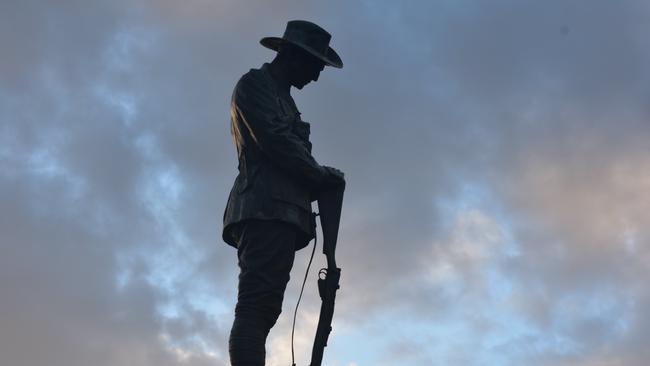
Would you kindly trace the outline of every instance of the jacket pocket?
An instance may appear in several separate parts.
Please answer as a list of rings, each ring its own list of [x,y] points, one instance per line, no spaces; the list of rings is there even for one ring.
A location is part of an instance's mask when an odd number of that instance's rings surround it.
[[[272,197],[274,200],[279,201],[285,203],[291,204],[298,207],[307,212],[311,212],[311,205],[309,201],[297,199],[296,197],[273,195]]]
[[[290,203],[301,208],[311,213],[311,202],[308,188],[282,171],[277,170],[273,170],[272,175],[275,177],[267,182],[270,184],[270,194],[273,199],[287,203]]]
[[[259,166],[253,165],[254,166],[249,166],[240,173],[237,178],[238,182],[237,181],[238,187],[237,192],[241,194],[250,188],[254,183],[257,173],[259,170]]]

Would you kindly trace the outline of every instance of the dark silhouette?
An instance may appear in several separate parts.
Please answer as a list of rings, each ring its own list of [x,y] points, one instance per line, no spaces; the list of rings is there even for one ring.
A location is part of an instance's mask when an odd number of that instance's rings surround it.
[[[345,182],[343,181],[330,189],[320,192],[318,199],[318,204],[323,234],[323,252],[326,256],[327,260],[327,267],[319,270],[318,289],[322,301],[317,329],[313,346],[310,366],[320,366],[322,361],[324,350],[330,333],[335,303],[336,292],[339,288],[339,282],[341,269],[336,266],[335,253],[336,246],[345,186]],[[292,335],[292,359],[294,358],[293,351],[293,332]],[[294,314],[294,327],[295,325],[295,312]],[[293,366],[296,366],[294,361]]]
[[[339,271],[334,260],[334,250],[344,183],[343,173],[335,168],[319,165],[311,154],[310,125],[302,120],[290,92],[291,86],[301,89],[312,81],[317,81],[325,65],[342,68],[342,61],[335,51],[329,47],[330,34],[315,24],[304,21],[289,21],[282,38],[268,37],[259,41],[262,45],[278,52],[274,60],[243,75],[234,89],[231,105],[231,132],[238,152],[239,172],[232,188],[224,214],[223,240],[237,249],[240,272],[237,304],[229,342],[230,359],[233,366],[264,365],[266,337],[279,316],[286,287],[296,251],[305,247],[315,236],[315,216],[311,211],[311,202],[321,197],[336,197],[332,210],[319,202],[322,223],[326,224],[323,216],[332,217],[327,223],[324,252],[328,255],[328,268],[325,272],[326,278],[319,285],[324,308],[321,312],[322,323],[331,322],[335,290],[338,286]],[[325,346],[330,324],[320,325],[316,343]],[[317,360],[311,363],[320,365],[321,351],[315,351]]]

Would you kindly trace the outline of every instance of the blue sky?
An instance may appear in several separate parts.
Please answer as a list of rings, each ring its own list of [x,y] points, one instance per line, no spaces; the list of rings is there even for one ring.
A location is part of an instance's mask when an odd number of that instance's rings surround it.
[[[240,75],[270,60],[274,54],[257,43],[263,36],[281,36],[288,19],[310,19],[328,30],[345,66],[340,70],[327,68],[316,83],[292,92],[305,120],[311,123],[315,157],[320,163],[338,167],[347,174],[347,190],[337,254],[342,276],[332,333],[323,364],[328,366],[439,365],[642,366],[649,357],[650,295],[645,279],[650,275],[649,191],[650,187],[650,72],[650,8],[644,0],[482,1],[277,1],[193,0],[58,2],[9,0],[0,9],[0,145],[0,361],[11,366],[159,365],[228,366],[227,342],[236,296],[236,252],[221,241],[221,217],[238,166],[228,127],[231,91]],[[282,314],[267,343],[267,365],[289,365],[291,318],[310,250],[298,251]],[[308,364],[320,303],[315,286],[317,269],[324,265],[324,256],[317,254],[301,305],[297,328],[297,364]]]

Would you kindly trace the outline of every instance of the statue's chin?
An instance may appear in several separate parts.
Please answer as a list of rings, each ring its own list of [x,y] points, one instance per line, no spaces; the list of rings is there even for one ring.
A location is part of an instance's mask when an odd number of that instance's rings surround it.
[[[307,82],[293,85],[295,86],[293,87],[295,87],[300,90],[305,87],[308,83],[309,85],[309,81]]]

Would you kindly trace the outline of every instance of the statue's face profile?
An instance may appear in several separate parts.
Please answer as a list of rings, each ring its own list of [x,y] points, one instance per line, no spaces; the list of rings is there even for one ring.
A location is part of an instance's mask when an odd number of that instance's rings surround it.
[[[321,60],[305,51],[299,50],[293,52],[291,66],[291,85],[301,90],[306,85],[312,81],[317,81],[322,70],[324,69],[325,63]]]

